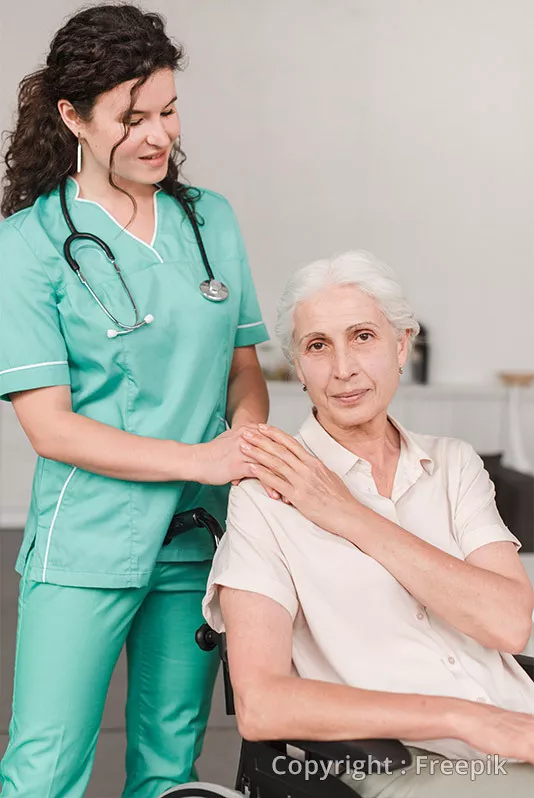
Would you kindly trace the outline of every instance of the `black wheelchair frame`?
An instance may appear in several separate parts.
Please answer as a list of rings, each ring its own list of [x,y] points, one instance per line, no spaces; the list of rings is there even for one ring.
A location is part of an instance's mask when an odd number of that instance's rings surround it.
[[[201,782],[184,784],[166,791],[160,798],[240,798],[245,795],[254,798],[359,798],[356,778],[353,787],[337,777],[345,772],[352,773],[356,764],[359,774],[389,772],[408,767],[412,761],[411,753],[404,744],[395,739],[374,739],[339,741],[326,741],[280,740],[253,742],[243,739],[234,790],[221,786]],[[216,550],[224,533],[218,521],[201,507],[173,516],[164,544],[168,544],[178,535],[193,528],[204,528],[208,530]],[[228,715],[235,715],[234,697],[230,679],[225,633],[216,633],[206,622],[196,631],[196,642],[203,651],[211,651],[218,648],[223,670],[226,711]],[[534,657],[516,654],[515,658],[534,681]],[[285,761],[283,770],[275,764],[281,756]]]

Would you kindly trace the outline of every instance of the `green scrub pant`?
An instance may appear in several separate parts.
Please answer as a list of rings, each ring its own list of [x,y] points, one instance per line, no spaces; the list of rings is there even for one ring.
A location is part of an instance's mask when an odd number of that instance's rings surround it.
[[[157,563],[149,585],[139,589],[107,589],[58,586],[29,580],[27,565],[20,587],[12,722],[10,726],[10,741],[0,768],[2,798],[82,798],[89,780],[108,687],[122,647],[126,642],[128,666],[126,783],[122,798],[155,798],[171,787],[197,778],[194,763],[200,754],[219,662],[218,652],[202,652],[195,643],[195,630],[202,624],[201,603],[211,563],[207,562],[190,563]]]

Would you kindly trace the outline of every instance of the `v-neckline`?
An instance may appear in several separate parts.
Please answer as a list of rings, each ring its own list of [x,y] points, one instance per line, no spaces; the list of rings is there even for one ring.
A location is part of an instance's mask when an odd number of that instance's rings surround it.
[[[158,233],[158,209],[157,196],[161,191],[161,187],[157,187],[153,197],[154,223],[154,229],[152,238],[150,243],[132,233],[126,228],[118,222],[116,218],[102,205],[98,202],[80,197],[80,186],[74,177],[69,176],[69,180],[73,181],[76,191],[72,201],[89,204],[95,206],[105,213],[107,216],[121,232],[126,234],[139,243],[151,250],[158,258],[162,263],[163,260],[157,251],[154,246]]]

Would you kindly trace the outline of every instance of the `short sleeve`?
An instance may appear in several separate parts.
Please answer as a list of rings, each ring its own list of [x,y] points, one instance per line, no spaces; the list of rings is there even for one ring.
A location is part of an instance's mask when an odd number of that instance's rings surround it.
[[[238,238],[238,247],[240,256],[241,278],[241,296],[239,314],[239,318],[234,345],[236,347],[255,345],[269,340],[269,335],[263,320],[244,244],[238,224],[235,219],[236,230]]]
[[[8,221],[0,224],[0,398],[6,400],[14,392],[50,386],[70,384],[70,379],[66,346],[61,332],[54,288],[47,274],[30,247],[17,228]]]
[[[282,551],[270,526],[244,485],[231,488],[226,531],[215,555],[208,581],[207,591],[202,604],[204,617],[213,629],[218,632],[224,631],[224,625],[218,597],[218,586],[224,586],[260,594],[272,599],[285,608],[294,620],[298,609],[298,601],[295,587]]]
[[[454,522],[455,534],[461,549],[465,557],[469,556],[473,551],[491,542],[513,542],[518,550],[522,544],[508,529],[502,520],[495,503],[495,489],[481,458],[470,445],[465,444],[465,453],[464,464],[461,470],[458,498]]]

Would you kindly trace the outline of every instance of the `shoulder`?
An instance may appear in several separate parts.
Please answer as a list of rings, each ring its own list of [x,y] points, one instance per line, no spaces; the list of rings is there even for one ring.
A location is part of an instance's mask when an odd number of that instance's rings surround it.
[[[246,479],[241,481],[239,485],[232,487],[229,494],[228,514],[228,518],[236,521],[245,520],[250,517],[257,517],[264,514],[266,507],[266,503],[272,501],[259,481],[255,479]]]
[[[28,267],[33,262],[37,262],[37,256],[34,248],[30,242],[36,238],[31,233],[33,208],[27,208],[0,222],[0,269],[5,276],[12,275],[18,271],[15,267],[20,263]]]
[[[237,486],[233,486],[230,491],[229,497],[227,523],[227,531],[233,532],[239,535],[245,534],[247,538],[262,541],[277,537],[276,532],[279,520],[278,515],[282,507],[288,509],[285,505],[269,497],[260,482],[255,479],[245,479]]]
[[[459,478],[466,470],[473,469],[477,471],[482,470],[484,466],[481,458],[470,443],[461,439],[450,437],[408,432],[412,442],[434,462],[435,471]]]
[[[230,202],[228,200],[224,195],[207,188],[198,186],[193,188],[199,193],[199,201],[208,206],[216,208],[231,208]]]
[[[255,479],[245,479],[237,486],[232,487],[229,497],[227,524],[227,533],[230,539],[244,538],[258,546],[274,551],[279,555],[286,549],[288,532],[293,529],[298,522],[298,518],[303,518],[296,508],[279,500],[272,499],[267,493],[259,481]]]
[[[225,196],[221,194],[206,188],[196,187],[199,196],[196,204],[196,208],[205,221],[211,224],[219,222],[223,224],[236,223],[236,215],[230,202]]]
[[[445,459],[464,460],[469,459],[475,451],[471,444],[459,438],[444,436],[437,436],[426,434],[411,432],[410,430],[409,434],[412,438],[423,450],[427,450]]]
[[[4,246],[11,244],[32,249],[39,246],[40,237],[46,236],[45,224],[43,222],[43,212],[49,208],[51,195],[43,195],[37,199],[34,204],[17,212],[0,222],[0,240]]]
[[[31,206],[21,210],[0,222],[0,272],[4,281],[8,280],[10,285],[16,285],[21,279],[27,287],[29,283],[41,284],[43,280],[48,284],[56,284],[50,274],[49,265],[52,258],[57,258],[57,251],[51,240],[49,231],[50,209],[49,194],[40,198]]]
[[[0,241],[5,242],[14,240],[24,241],[23,231],[29,217],[31,217],[33,210],[33,205],[32,207],[21,210],[0,222]]]

